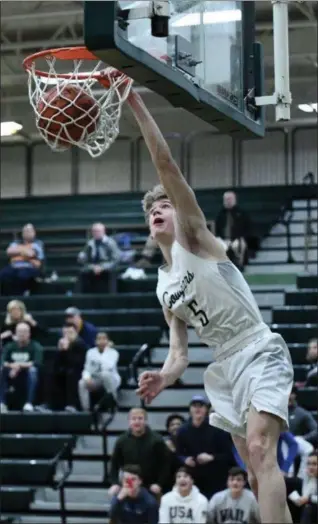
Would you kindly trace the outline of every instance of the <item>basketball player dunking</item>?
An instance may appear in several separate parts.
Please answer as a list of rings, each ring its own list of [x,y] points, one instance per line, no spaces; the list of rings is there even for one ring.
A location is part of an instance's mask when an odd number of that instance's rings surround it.
[[[164,389],[172,385],[183,373],[188,365],[187,325],[193,326],[201,341],[211,347],[215,348],[214,362],[210,364],[204,374],[205,389],[215,412],[211,416],[211,424],[230,432],[237,450],[248,467],[250,484],[259,501],[262,522],[292,523],[286,500],[285,482],[277,463],[277,444],[280,433],[287,424],[288,398],[292,387],[293,370],[288,349],[281,336],[273,333],[263,322],[260,312],[245,279],[227,257],[222,247],[207,227],[205,218],[192,191],[172,157],[168,145],[139,95],[132,91],[128,102],[139,125],[162,184],[146,194],[142,203],[152,236],[157,241],[167,264],[159,269],[157,294],[170,330],[170,350],[161,371],[147,371],[140,376],[138,393],[148,404]]]

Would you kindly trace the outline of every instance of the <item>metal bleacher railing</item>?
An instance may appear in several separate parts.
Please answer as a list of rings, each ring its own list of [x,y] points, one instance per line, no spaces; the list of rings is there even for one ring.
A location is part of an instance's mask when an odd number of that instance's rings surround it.
[[[304,270],[308,272],[309,258],[309,250],[312,244],[312,238],[314,237],[315,233],[312,226],[312,210],[311,199],[307,199],[306,213],[306,217],[304,223],[304,236],[305,234],[304,243]],[[315,184],[314,174],[310,172],[304,176],[303,180],[303,184],[311,186]]]

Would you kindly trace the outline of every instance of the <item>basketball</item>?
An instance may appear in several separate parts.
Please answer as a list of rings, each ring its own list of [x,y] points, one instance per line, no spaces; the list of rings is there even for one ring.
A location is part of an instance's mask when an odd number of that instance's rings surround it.
[[[38,120],[37,125],[42,134],[46,135],[48,141],[55,143],[57,138],[57,145],[65,147],[71,147],[72,141],[77,142],[87,139],[96,129],[100,116],[100,109],[99,105],[94,98],[80,88],[70,85],[66,85],[59,88],[55,87],[47,92],[37,106],[38,114]]]

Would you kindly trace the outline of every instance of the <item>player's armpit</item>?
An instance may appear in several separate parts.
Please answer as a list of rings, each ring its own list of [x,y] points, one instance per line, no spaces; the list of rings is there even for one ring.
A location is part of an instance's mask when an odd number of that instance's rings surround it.
[[[164,309],[164,313],[170,327],[170,345],[168,355],[160,373],[164,379],[165,388],[173,384],[180,378],[187,367],[189,362],[188,359],[188,336],[186,323],[173,315],[169,318],[166,311]]]

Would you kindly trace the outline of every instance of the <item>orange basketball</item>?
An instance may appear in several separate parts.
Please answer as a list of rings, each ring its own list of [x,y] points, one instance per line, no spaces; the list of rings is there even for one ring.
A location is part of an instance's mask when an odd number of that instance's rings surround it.
[[[54,142],[58,136],[57,144],[64,147],[71,147],[70,138],[75,142],[85,139],[96,130],[100,115],[100,109],[98,103],[87,93],[76,86],[66,85],[59,88],[55,87],[46,93],[37,106],[39,117],[37,126],[50,142]]]

